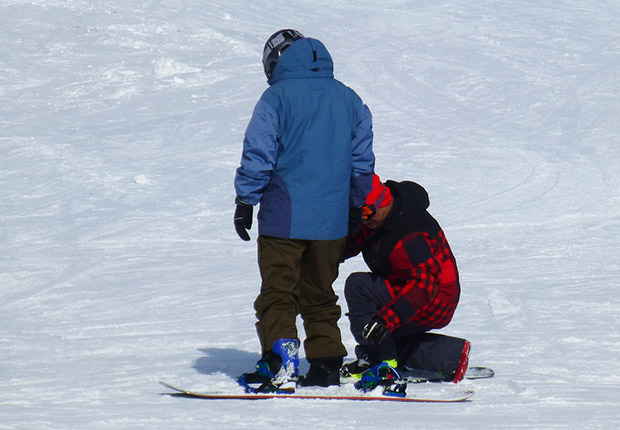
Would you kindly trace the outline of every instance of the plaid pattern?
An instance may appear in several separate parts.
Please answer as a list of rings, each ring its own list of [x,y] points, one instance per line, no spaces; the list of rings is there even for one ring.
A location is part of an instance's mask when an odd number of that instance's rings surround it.
[[[391,272],[386,278],[386,284],[391,293],[393,299],[377,313],[386,321],[389,330],[394,330],[406,322],[411,321],[428,328],[442,328],[450,322],[457,306],[460,294],[460,286],[456,261],[442,230],[436,237],[424,232],[414,232],[404,237],[396,244],[389,257]],[[427,246],[428,258],[420,262],[420,257],[424,255]]]
[[[392,298],[377,314],[386,321],[388,328],[392,331],[406,323],[412,322],[429,330],[444,327],[451,321],[460,297],[460,285],[456,261],[443,231],[438,223],[427,211],[429,204],[428,194],[420,184],[408,181],[402,182],[387,181],[386,186],[390,189],[394,199],[394,206],[390,214],[378,229],[373,230],[365,226],[356,235],[347,237],[344,258],[349,258],[362,252],[366,263],[373,274],[383,279]]]

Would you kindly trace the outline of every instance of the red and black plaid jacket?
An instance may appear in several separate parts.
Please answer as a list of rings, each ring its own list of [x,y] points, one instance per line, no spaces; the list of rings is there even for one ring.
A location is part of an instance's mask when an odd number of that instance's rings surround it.
[[[392,210],[381,226],[374,231],[364,227],[356,236],[348,238],[345,258],[356,255],[361,251],[370,270],[384,279],[393,299],[379,311],[378,315],[384,319],[391,331],[410,320],[429,329],[444,327],[450,322],[457,306],[460,295],[460,286],[456,261],[443,232],[438,223],[427,211],[429,201],[427,192],[415,182],[386,182],[394,197]]]

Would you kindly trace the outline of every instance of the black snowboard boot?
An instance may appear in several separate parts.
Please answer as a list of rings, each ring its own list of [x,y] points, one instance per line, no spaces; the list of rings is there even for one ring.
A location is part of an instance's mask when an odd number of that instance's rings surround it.
[[[340,386],[340,376],[339,371],[343,361],[343,357],[329,357],[325,358],[310,360],[310,368],[307,374],[301,378],[300,383],[301,386],[318,386],[322,387],[335,386]]]

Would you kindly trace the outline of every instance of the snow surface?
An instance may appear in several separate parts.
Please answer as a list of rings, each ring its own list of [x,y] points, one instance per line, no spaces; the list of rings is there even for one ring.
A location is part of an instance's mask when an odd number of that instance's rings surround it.
[[[499,1],[463,0],[314,0],[257,2],[240,0],[182,1],[0,0],[0,238],[0,429],[259,429],[274,428],[359,429],[393,428],[442,429],[552,428],[612,429],[620,415],[620,264],[620,3],[611,0]],[[448,405],[269,400],[253,402],[192,400],[163,396],[160,378],[190,388],[229,387],[233,377],[252,368],[259,355],[252,304],[259,287],[255,244],[240,241],[232,228],[234,171],[239,163],[243,134],[254,105],[266,85],[260,63],[262,44],[273,31],[290,26],[323,41],[334,56],[336,76],[360,94],[374,114],[377,171],[384,179],[415,180],[430,190],[431,211],[442,224],[458,259],[463,285],[462,300],[452,324],[441,332],[472,340],[471,364],[494,367],[496,378],[461,384],[477,391],[471,402]],[[347,274],[365,268],[361,258],[345,263],[335,287],[340,296]],[[354,344],[344,316],[340,324],[351,355]]]

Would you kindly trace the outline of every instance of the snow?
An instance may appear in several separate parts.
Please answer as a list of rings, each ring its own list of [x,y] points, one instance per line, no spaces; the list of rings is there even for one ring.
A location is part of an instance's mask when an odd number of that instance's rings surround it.
[[[0,5],[0,287],[0,429],[264,429],[271,427],[333,429],[393,428],[442,429],[552,428],[615,429],[620,411],[618,362],[620,355],[620,250],[620,5],[612,1],[374,1],[319,0],[255,2],[238,0],[182,1],[1,0]],[[263,42],[275,29],[293,27],[324,42],[334,57],[336,76],[358,92],[374,113],[377,171],[384,179],[415,180],[429,189],[432,212],[442,224],[459,262],[464,292],[454,320],[442,333],[465,337],[472,342],[471,364],[493,367],[496,378],[461,384],[477,392],[471,401],[452,405],[269,400],[253,402],[192,400],[163,396],[159,379],[196,389],[229,388],[233,377],[252,368],[259,355],[252,304],[259,288],[255,244],[240,241],[232,228],[234,171],[239,163],[243,133],[255,103],[266,86],[260,63]],[[340,297],[347,274],[366,269],[361,258],[345,263],[335,287]],[[340,323],[351,356],[354,344],[345,316]]]

